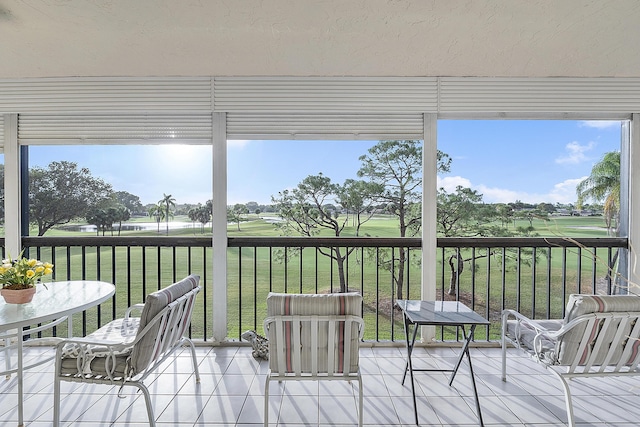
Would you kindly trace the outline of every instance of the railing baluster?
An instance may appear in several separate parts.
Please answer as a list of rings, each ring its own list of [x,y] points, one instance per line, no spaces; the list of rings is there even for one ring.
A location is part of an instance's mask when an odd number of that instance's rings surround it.
[[[380,341],[380,336],[379,332],[380,324],[380,303],[380,268],[377,267],[380,265],[380,249],[378,246],[376,249],[375,264],[377,268],[375,270],[375,274],[376,278],[375,283],[375,291],[376,295],[375,306],[376,319],[375,338],[376,341]],[[392,311],[396,308],[392,307],[391,309]],[[364,288],[363,291],[364,294]]]
[[[364,314],[371,327],[365,329],[365,339],[397,342],[401,334],[401,322],[392,306],[398,295],[394,276],[403,275],[403,298],[420,299],[420,267],[410,262],[415,250],[420,251],[422,243],[419,238],[280,238],[229,238],[230,256],[238,256],[238,272],[230,271],[230,277],[239,277],[228,289],[238,297],[238,317],[233,314],[229,324],[230,336],[239,336],[243,327],[260,327],[262,303],[267,291],[289,291],[289,273],[290,249],[297,248],[300,259],[294,271],[299,275],[295,292],[321,292],[337,290],[335,265],[320,252],[320,248],[337,249],[345,256],[345,278],[350,289],[358,283],[365,299]],[[437,240],[438,252],[436,291],[444,299],[448,279],[447,253],[461,260],[466,255],[472,265],[455,276],[456,298],[471,296],[467,304],[494,322],[483,337],[478,333],[476,339],[496,340],[496,323],[502,308],[531,307],[532,315],[539,317],[562,317],[568,291],[603,291],[598,282],[598,275],[601,270],[599,253],[607,248],[607,265],[614,259],[613,248],[628,248],[625,238],[574,239],[549,238],[441,238]],[[177,280],[181,275],[193,272],[200,274],[204,290],[190,333],[196,339],[207,340],[208,327],[213,320],[207,290],[210,273],[207,261],[212,251],[210,238],[130,237],[47,238],[24,237],[23,245],[56,265],[53,280],[95,278],[114,282],[117,287],[109,315],[99,306],[96,316],[85,314],[75,334],[91,330],[103,323],[102,315],[115,318],[121,315],[127,302],[135,303],[146,297],[149,282],[157,272],[157,289],[166,286],[164,276]],[[541,267],[538,258],[542,252],[537,248],[546,248],[545,311],[540,306],[543,300],[537,275]],[[591,256],[591,285],[587,289],[582,281],[582,248],[588,248]],[[435,334],[441,342],[460,338],[459,333],[450,328],[439,328]],[[528,256],[531,256],[531,295],[522,290],[525,281]],[[481,285],[483,266],[476,263],[483,256],[487,257],[485,285]],[[252,250],[253,262],[248,264],[241,259],[247,250]],[[284,262],[277,261],[273,251],[277,248],[283,249]],[[613,291],[613,279],[607,276],[607,291]],[[552,265],[557,255],[562,266],[558,271]],[[242,305],[252,298],[252,313],[248,304],[243,312]],[[201,255],[196,255],[193,247],[203,247]],[[493,256],[501,256],[501,264],[493,263]],[[568,271],[577,272],[575,284]],[[578,257],[567,257],[567,248]],[[313,255],[308,251],[307,246],[314,249]],[[164,262],[166,257],[172,257],[168,263]],[[243,318],[251,321],[243,325]],[[399,263],[404,258],[402,271]],[[277,273],[277,286],[273,278]],[[500,268],[500,275],[493,273]]]
[[[303,293],[303,249],[304,248],[301,247],[297,248],[297,249],[299,253],[299,293]]]
[[[537,253],[537,249],[535,246],[532,250],[532,264],[531,268],[532,280],[532,306],[531,310],[532,314],[532,319],[536,319],[536,271],[537,263],[536,265]]]
[[[597,294],[598,293],[597,286],[597,258],[598,260],[597,253],[597,248],[593,247],[595,248],[592,248],[593,252],[592,259],[592,274],[593,294]]]
[[[238,335],[237,337],[239,341],[241,339],[240,335],[242,334],[242,282],[243,284],[242,275],[242,246],[238,250],[238,327]]]
[[[578,246],[577,251],[577,294],[582,293],[581,284],[582,286],[582,248]]]
[[[547,289],[546,302],[547,308],[546,313],[547,319],[551,318],[551,286],[552,264],[552,248],[547,248],[547,281],[546,279]]]

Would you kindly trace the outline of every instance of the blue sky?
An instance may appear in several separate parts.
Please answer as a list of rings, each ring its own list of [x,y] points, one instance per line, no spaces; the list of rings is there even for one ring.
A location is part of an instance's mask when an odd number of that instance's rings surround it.
[[[438,177],[438,186],[453,192],[457,184],[477,189],[488,203],[521,201],[530,203],[549,202],[571,203],[575,201],[575,185],[588,175],[593,165],[606,152],[620,149],[620,122],[546,121],[464,121],[442,120],[438,122],[438,148],[451,156],[453,160],[450,173]],[[92,174],[110,183],[116,191],[127,191],[140,197],[143,204],[154,203],[161,199],[164,193],[173,195],[177,203],[202,203],[211,198],[211,148],[206,146],[114,146],[31,146],[30,151],[30,166],[46,167],[53,160],[68,160],[90,169]],[[293,188],[308,175],[321,172],[339,184],[348,178],[355,178],[360,164],[357,158],[378,141],[228,141],[228,200],[230,204],[247,202],[270,203],[271,196],[284,189]]]

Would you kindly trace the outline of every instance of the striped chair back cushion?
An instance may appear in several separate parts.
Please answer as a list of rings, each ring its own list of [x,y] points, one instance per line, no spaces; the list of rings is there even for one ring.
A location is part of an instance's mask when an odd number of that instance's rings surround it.
[[[357,293],[317,294],[292,294],[270,293],[267,299],[267,316],[291,315],[312,316],[350,315],[360,317],[362,312],[362,296]],[[312,348],[310,331],[311,327],[310,322],[301,322],[301,368],[303,373],[309,373],[312,369],[311,358],[312,352],[317,352],[318,358],[318,373],[327,373],[328,368],[329,328],[328,324],[318,331],[317,348]],[[345,322],[339,322],[334,333],[337,340],[333,359],[339,364],[333,368],[337,372],[345,372],[344,358],[345,346],[349,346],[349,363],[347,372],[353,373],[358,371],[359,363],[359,331],[355,324],[349,329],[351,333],[345,336]],[[272,327],[269,331],[268,336],[270,348],[269,361],[272,372],[277,372],[280,366],[285,366],[286,372],[293,372],[292,361],[292,341],[291,321],[284,324],[284,343],[279,343]],[[285,350],[283,354],[286,359],[284,365],[279,365],[280,353],[270,350],[279,346],[284,346]]]
[[[166,307],[172,302],[198,287],[200,278],[198,275],[191,275],[165,288],[152,293],[147,296],[140,318],[140,322],[138,332],[139,333]],[[156,338],[162,325],[158,321],[134,347],[131,357],[131,367],[135,374],[140,373],[146,369],[150,362],[158,357],[158,353],[160,349],[156,349]],[[180,327],[186,329],[190,320],[193,306],[185,307],[185,313],[180,319]],[[179,340],[183,335],[177,333],[175,340]]]
[[[613,359],[618,361],[628,340],[615,340],[621,321],[615,320],[607,325],[607,329],[603,327],[605,319],[597,319],[590,327],[586,321],[573,328],[558,340],[555,351],[558,356],[558,364],[563,365],[570,365],[575,363],[580,344],[583,340],[587,327],[589,327],[588,338],[592,344],[597,338],[605,340],[595,359],[595,364],[603,363],[612,343],[616,347]],[[568,301],[564,321],[565,325],[579,317],[587,314],[596,313],[627,312],[640,312],[640,298],[632,295],[597,295],[571,294]],[[584,364],[591,356],[593,345],[588,345],[579,353],[578,364]],[[636,322],[623,323],[623,336],[628,337]],[[640,340],[636,340],[637,345],[640,346]]]

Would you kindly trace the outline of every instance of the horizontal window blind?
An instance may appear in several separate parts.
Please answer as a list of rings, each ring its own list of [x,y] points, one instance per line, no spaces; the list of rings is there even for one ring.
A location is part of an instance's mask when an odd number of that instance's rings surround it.
[[[437,111],[437,78],[385,77],[374,78],[370,77],[299,77],[215,77],[213,81],[214,111],[238,113],[325,113],[329,114],[344,113],[391,113],[396,114],[433,112]]]
[[[55,143],[59,144],[63,141],[70,143],[97,143],[131,141],[138,143],[187,142],[197,142],[210,143],[212,121],[210,113],[193,114],[102,115],[94,114],[85,115],[20,114],[18,122],[18,137],[21,144],[26,145],[34,145]]]
[[[4,118],[2,114],[0,114],[0,153],[3,153],[4,151]]]
[[[0,113],[70,113],[109,112],[113,113],[132,112],[211,112],[211,77],[106,77],[100,78],[70,77],[60,78],[0,79]]]
[[[515,119],[556,118],[561,119],[604,118],[621,119],[640,110],[640,78],[583,78],[553,77],[545,78],[455,77],[124,77],[80,78],[56,78],[0,79],[0,113],[19,113],[19,137],[22,144],[71,143],[101,143],[133,141],[130,143],[175,141],[201,143],[211,139],[211,112],[227,113],[227,131],[229,139],[413,139],[422,137],[422,113],[436,113],[441,118],[502,118]]]
[[[526,113],[521,116],[527,118],[527,113],[628,113],[640,110],[640,79],[636,78],[439,78],[439,113],[501,113]]]
[[[423,139],[423,114],[263,114],[241,113],[227,113],[227,133],[228,139],[262,139],[266,140],[283,139],[314,139],[337,140],[344,139],[367,140],[390,139]]]

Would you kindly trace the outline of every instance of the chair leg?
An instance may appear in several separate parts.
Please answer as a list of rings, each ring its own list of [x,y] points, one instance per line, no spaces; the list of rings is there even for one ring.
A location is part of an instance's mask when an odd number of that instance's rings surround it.
[[[148,415],[149,423],[150,427],[156,427],[155,418],[152,405],[150,394],[146,386],[140,382],[130,382],[127,384],[136,386],[143,393],[145,400],[146,407]]]
[[[269,375],[268,373],[265,382],[265,391],[264,396],[265,394],[264,409],[264,427],[268,427],[269,421],[268,422],[269,406],[269,384],[270,380]]]
[[[191,340],[188,340],[189,348],[190,348],[193,365],[196,379],[196,383],[200,383],[200,378],[198,364],[195,350],[195,346]]]
[[[506,329],[506,316],[503,316],[502,320],[501,343],[502,361],[501,373],[501,377],[502,381],[506,382],[506,358],[507,354]]]
[[[54,393],[53,416],[53,427],[59,427],[60,423],[60,402],[61,398],[60,393],[61,389],[60,380],[56,372],[56,376],[54,379]]]
[[[565,398],[565,402],[568,419],[568,427],[574,427],[575,425],[574,415],[573,411],[571,394],[567,380],[559,373],[555,372],[557,377],[559,378],[562,384],[564,392]]]
[[[360,375],[359,376],[359,381],[358,379],[359,389],[359,400],[358,402],[359,406],[358,423],[359,427],[363,427],[363,390],[362,379]]]

